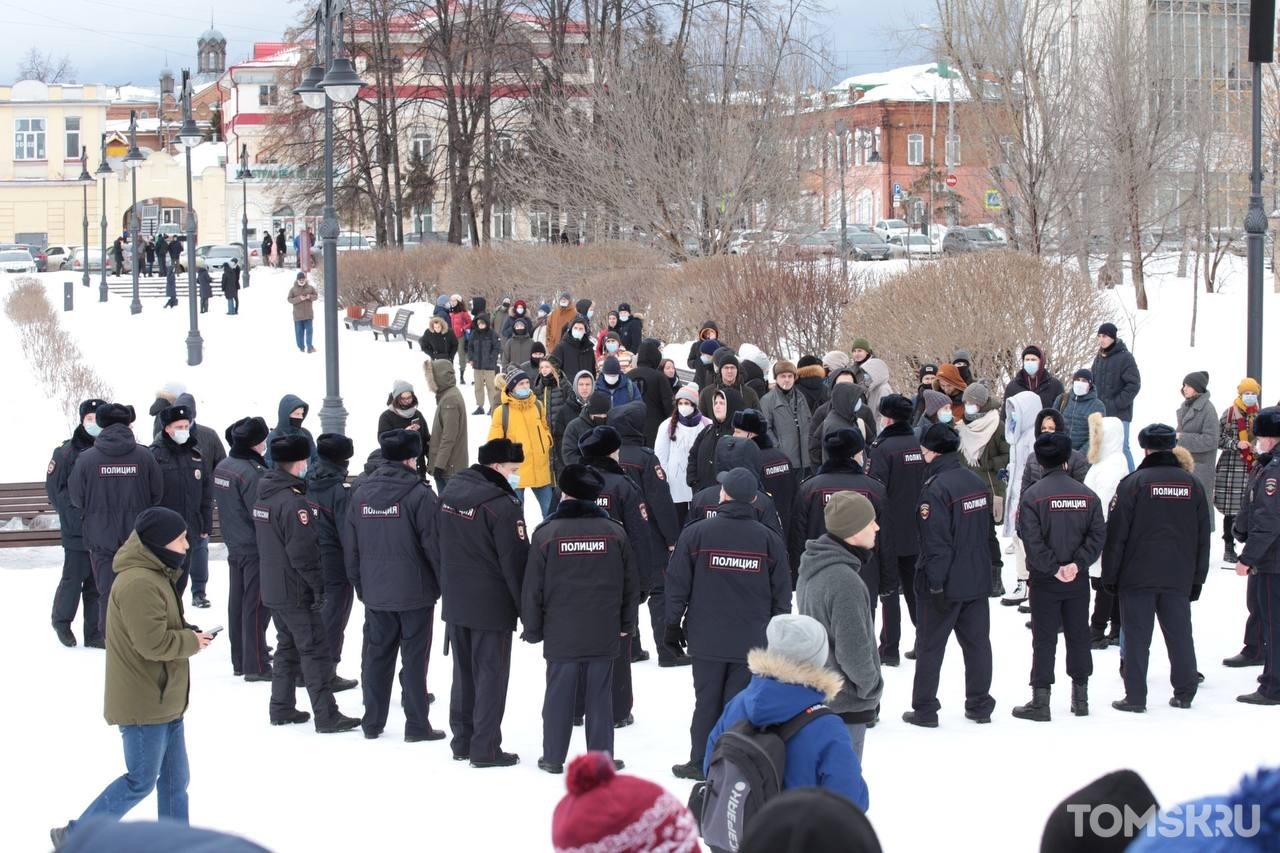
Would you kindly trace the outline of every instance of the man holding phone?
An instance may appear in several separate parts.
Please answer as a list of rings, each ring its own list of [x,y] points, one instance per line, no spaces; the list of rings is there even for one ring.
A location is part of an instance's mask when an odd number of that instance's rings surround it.
[[[107,605],[107,629],[112,640],[106,651],[105,716],[108,723],[120,727],[127,769],[91,803],[78,820],[96,817],[121,818],[156,789],[159,818],[189,824],[187,788],[190,778],[183,721],[189,698],[189,658],[207,647],[214,635],[185,629],[176,587],[189,547],[186,522],[180,514],[164,507],[152,507],[139,513],[132,533],[115,556],[113,567],[116,576]],[[62,847],[77,821],[50,830],[55,849]]]

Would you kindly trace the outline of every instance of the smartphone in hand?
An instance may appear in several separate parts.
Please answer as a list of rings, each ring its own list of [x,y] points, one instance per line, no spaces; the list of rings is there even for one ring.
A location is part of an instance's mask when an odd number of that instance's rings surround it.
[[[219,625],[205,632],[209,637],[215,637],[224,630],[223,626]]]

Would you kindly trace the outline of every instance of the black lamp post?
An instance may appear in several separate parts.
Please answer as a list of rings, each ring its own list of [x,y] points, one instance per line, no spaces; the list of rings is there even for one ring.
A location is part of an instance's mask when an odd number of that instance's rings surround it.
[[[249,168],[247,144],[242,144],[240,155],[240,166],[236,176],[242,185],[242,233],[243,265],[243,285],[246,290],[249,286],[250,269],[247,212],[247,182],[253,178],[253,174]]]
[[[189,292],[189,333],[186,340],[188,365],[193,366],[201,364],[203,343],[198,326],[196,267],[196,218],[193,201],[191,152],[203,139],[203,134],[194,121],[191,110],[191,92],[189,69],[184,69],[182,73],[183,92],[182,96],[183,122],[179,130],[178,139],[186,151],[185,163],[187,202],[185,221],[187,256],[187,272]]]
[[[130,312],[135,315],[141,313],[142,309],[139,294],[139,269],[140,219],[137,207],[137,169],[146,159],[137,146],[136,135],[136,110],[130,110],[130,148],[124,160],[125,166],[130,170],[132,203],[130,218],[131,245],[132,297]]]
[[[838,166],[840,185],[840,216],[841,238],[840,255],[842,276],[846,281],[848,276],[848,249],[847,226],[846,183],[846,162],[845,147],[848,130],[846,122],[841,118],[836,120],[835,127],[838,144]]]
[[[82,219],[83,235],[82,285],[86,288],[90,286],[90,281],[88,255],[88,241],[89,237],[88,226],[88,186],[94,183],[94,178],[87,168],[87,148],[82,145],[81,160],[82,170],[78,180],[82,187],[82,199],[83,215]]]
[[[99,302],[106,302],[108,298],[107,275],[107,216],[106,212],[107,202],[107,176],[112,175],[113,171],[107,161],[105,146],[105,135],[103,133],[101,143],[101,157],[99,166],[95,172],[96,176],[103,178],[102,208],[100,220],[101,232],[101,256],[100,260],[101,274],[99,293]],[[87,271],[88,266],[87,245],[86,246],[85,266]]]

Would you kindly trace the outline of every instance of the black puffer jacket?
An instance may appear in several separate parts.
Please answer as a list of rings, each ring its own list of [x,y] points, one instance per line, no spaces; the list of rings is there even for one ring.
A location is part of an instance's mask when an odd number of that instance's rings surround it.
[[[552,355],[560,365],[561,372],[566,376],[571,377],[584,370],[596,376],[596,358],[592,337],[588,326],[587,332],[581,340],[575,340],[568,331],[557,345]]]
[[[484,314],[478,314],[474,319],[467,345],[467,353],[469,362],[473,369],[496,371],[501,349],[501,343],[489,320],[488,316]]]
[[[138,445],[130,428],[123,424],[113,424],[103,430],[92,447],[80,455],[70,477],[68,496],[82,516],[84,544],[88,550],[115,552],[132,533],[137,513],[160,502],[163,492],[163,477],[159,466],[148,448]]]
[[[1056,408],[1044,408],[1037,416],[1033,434],[1038,438],[1043,432],[1043,423],[1046,418],[1052,418],[1055,425],[1055,432],[1067,434],[1065,419]],[[1030,486],[1042,479],[1044,475],[1043,467],[1033,454],[1028,457],[1021,482],[1020,491],[1024,492]],[[1072,449],[1068,470],[1071,477],[1082,484],[1091,466],[1082,452]]]
[[[690,451],[686,476],[687,484],[696,492],[716,484],[715,456],[717,443],[721,437],[733,435],[732,421],[733,415],[745,407],[741,395],[733,388],[717,390],[713,396],[724,396],[726,403],[725,420],[717,422],[712,416],[712,423],[698,434]]]
[[[664,376],[659,368],[662,358],[659,342],[652,339],[646,339],[640,344],[636,359],[636,365],[627,375],[641,391],[645,409],[643,439],[646,446],[653,447],[659,430],[663,422],[671,416],[674,406],[673,391],[669,380]]]
[[[163,481],[163,493],[159,504],[180,514],[187,523],[189,540],[194,544],[195,539],[210,532],[212,528],[212,500],[210,471],[204,460],[193,431],[185,444],[179,445],[163,431],[151,446],[152,453],[160,467]]]
[[[319,546],[323,557],[327,559],[334,557],[343,558],[342,533],[347,515],[350,493],[346,480],[348,469],[346,465],[338,465],[322,457],[318,463],[309,469],[306,477],[308,500],[314,511],[319,537]]]
[[[1134,400],[1141,387],[1141,375],[1133,355],[1122,341],[1117,339],[1108,350],[1100,351],[1095,357],[1092,367],[1095,391],[1105,407],[1105,414],[1127,422],[1132,421]]]

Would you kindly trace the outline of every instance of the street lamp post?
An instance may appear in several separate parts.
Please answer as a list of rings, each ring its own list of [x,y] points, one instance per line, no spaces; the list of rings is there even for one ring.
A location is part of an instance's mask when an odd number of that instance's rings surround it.
[[[187,254],[187,272],[189,292],[189,333],[186,340],[187,348],[187,362],[189,366],[199,365],[202,361],[203,342],[198,325],[196,266],[196,218],[193,202],[191,150],[203,140],[203,135],[194,121],[191,109],[191,91],[189,69],[184,69],[182,73],[183,122],[178,134],[179,141],[186,151],[185,161],[187,204],[185,219]]]
[[[107,161],[106,154],[105,132],[101,141],[101,157],[99,166],[95,172],[95,175],[103,178],[102,208],[100,220],[101,234],[101,256],[100,260],[101,274],[99,293],[99,302],[106,302],[108,298],[107,273],[107,217],[106,213],[107,201],[107,186],[106,177],[114,173]],[[88,266],[87,244],[85,248],[86,254],[85,260],[86,270]]]
[[[320,413],[321,427],[324,432],[344,433],[347,414],[339,391],[339,367],[337,310],[338,288],[336,245],[339,228],[334,202],[334,140],[333,103],[346,103],[356,98],[363,84],[349,59],[342,55],[334,56],[334,18],[340,35],[343,27],[343,15],[339,8],[342,0],[322,0],[315,14],[317,63],[309,68],[296,92],[307,107],[324,110],[324,202],[319,234],[323,241],[324,309],[326,393]]]
[[[243,285],[246,290],[249,286],[250,269],[247,210],[247,183],[253,176],[249,168],[247,144],[242,144],[240,155],[240,167],[236,178],[242,182],[242,233],[243,265]]]
[[[835,127],[838,143],[838,166],[840,185],[840,216],[841,238],[840,254],[842,278],[847,281],[848,277],[848,256],[847,221],[846,188],[846,160],[845,147],[848,130],[846,122],[841,118],[836,120]]]
[[[141,313],[142,309],[139,294],[139,258],[138,249],[140,241],[140,219],[137,208],[137,168],[146,160],[138,148],[136,138],[137,123],[136,110],[130,110],[130,148],[124,160],[125,166],[130,170],[132,205],[130,215],[131,245],[132,299],[129,312],[134,315]]]
[[[90,286],[88,247],[89,234],[88,229],[88,186],[96,181],[87,168],[87,148],[82,145],[81,160],[82,170],[78,180],[82,187],[83,215],[82,219],[83,235],[82,267],[83,265],[82,283],[85,288]]]

